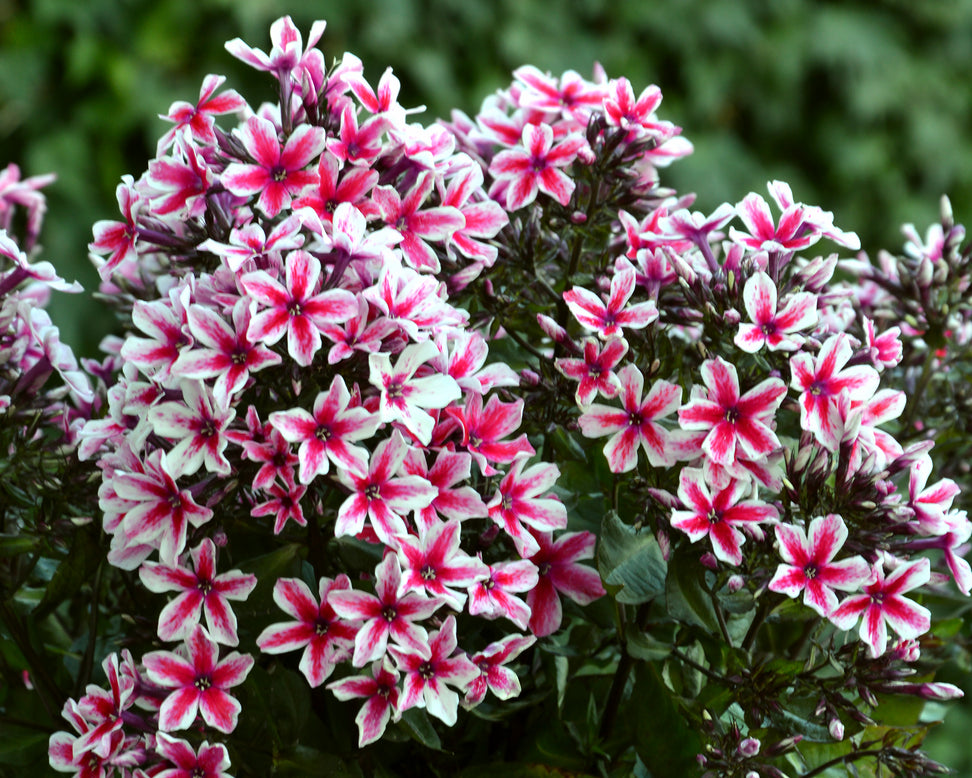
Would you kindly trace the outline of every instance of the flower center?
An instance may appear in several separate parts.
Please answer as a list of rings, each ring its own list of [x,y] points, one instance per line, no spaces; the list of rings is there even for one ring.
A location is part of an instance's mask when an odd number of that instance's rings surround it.
[[[293,317],[297,317],[302,315],[302,308],[301,304],[297,301],[291,301],[287,308],[287,312],[289,316]]]
[[[381,612],[381,617],[385,620],[390,623],[394,621],[397,617],[397,610],[393,606],[389,605],[383,608]]]
[[[286,181],[288,175],[288,171],[281,167],[275,167],[271,172],[272,179],[276,182],[281,182]]]
[[[430,661],[423,662],[418,668],[417,671],[419,675],[423,680],[428,681],[432,680],[435,676],[435,669]]]
[[[538,574],[540,577],[544,576],[548,574],[552,568],[552,564],[549,562],[543,562],[538,565]]]
[[[809,580],[813,580],[817,576],[819,571],[815,565],[809,562],[804,568],[804,573],[805,577]]]
[[[329,440],[332,436],[330,429],[324,425],[320,425],[315,431],[315,436],[319,441],[325,442]]]
[[[370,484],[365,488],[364,493],[365,497],[370,501],[379,499],[380,495],[380,486],[377,484]]]
[[[322,619],[318,619],[315,624],[315,634],[319,637],[326,635],[328,631],[329,627],[328,622]]]
[[[398,381],[394,381],[387,384],[386,391],[387,397],[391,399],[402,399],[404,396],[404,387],[402,383]]]
[[[202,676],[195,679],[194,686],[200,691],[204,691],[208,689],[212,686],[212,680],[207,676]]]
[[[420,573],[421,577],[424,581],[430,581],[435,580],[436,576],[436,571],[431,565],[427,563],[420,569]]]
[[[725,420],[731,424],[735,424],[739,419],[741,415],[739,411],[736,407],[731,407],[726,409]]]
[[[483,588],[488,591],[495,587],[495,582],[491,577],[482,582]]]
[[[208,595],[213,589],[213,585],[212,581],[206,580],[199,580],[197,586],[198,591],[204,595]]]
[[[706,517],[710,525],[718,524],[721,520],[721,513],[717,510],[715,508],[711,508],[708,513]]]
[[[247,361],[247,356],[246,352],[242,351],[237,351],[232,354],[231,361],[236,365],[245,365]]]

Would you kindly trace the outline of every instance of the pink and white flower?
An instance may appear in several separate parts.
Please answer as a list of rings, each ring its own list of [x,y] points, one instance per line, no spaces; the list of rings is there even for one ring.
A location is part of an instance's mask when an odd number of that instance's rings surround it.
[[[186,656],[170,651],[155,651],[144,655],[143,661],[149,680],[171,691],[162,703],[159,712],[159,729],[164,732],[189,728],[199,713],[207,725],[227,734],[235,730],[241,705],[227,690],[242,683],[255,663],[253,657],[232,652],[218,662],[219,647],[202,626],[197,624],[186,640]]]
[[[770,590],[795,598],[804,591],[804,603],[824,617],[829,616],[839,604],[834,590],[849,591],[857,590],[870,578],[871,568],[861,556],[855,556],[835,562],[834,558],[848,538],[848,530],[841,516],[830,514],[812,519],[807,532],[797,525],[778,524],[775,529],[781,555],[783,559],[769,585]]]
[[[860,637],[869,647],[872,658],[884,655],[887,646],[889,625],[901,639],[916,639],[930,629],[930,612],[924,607],[902,596],[926,584],[930,578],[930,561],[926,558],[921,558],[896,567],[890,575],[885,575],[884,566],[880,563],[874,568],[871,581],[865,585],[863,593],[846,598],[830,615],[830,619],[839,629],[850,630],[861,616]]]
[[[536,637],[532,635],[519,635],[511,634],[498,641],[490,644],[484,649],[471,656],[471,661],[480,669],[480,675],[468,685],[463,705],[472,706],[479,704],[485,697],[487,690],[491,690],[499,699],[505,700],[517,697],[522,689],[518,676],[505,665],[515,659],[525,650],[536,642]]]
[[[782,308],[778,310],[777,289],[769,275],[759,270],[746,283],[743,294],[746,311],[752,323],[741,323],[733,341],[739,348],[750,353],[755,353],[765,345],[770,351],[793,351],[799,348],[804,339],[797,332],[812,328],[817,322],[817,298],[812,292],[799,292],[788,296]]]
[[[658,310],[654,301],[650,300],[627,306],[636,286],[636,274],[633,268],[616,272],[612,277],[610,294],[606,304],[596,294],[578,286],[574,286],[571,290],[564,292],[563,297],[570,311],[584,328],[596,332],[599,337],[606,339],[623,335],[622,328],[643,329],[658,318]]]
[[[489,166],[489,172],[505,189],[507,211],[515,211],[535,201],[538,192],[543,192],[564,206],[568,204],[575,187],[574,182],[560,169],[571,164],[587,142],[579,135],[570,135],[554,145],[554,134],[550,125],[542,123],[524,125],[522,132],[522,147],[507,149],[496,154]]]
[[[564,532],[554,541],[551,533],[534,533],[539,550],[529,558],[538,570],[538,583],[527,595],[527,604],[531,610],[529,625],[530,631],[537,637],[547,636],[559,629],[562,621],[561,594],[580,605],[587,605],[606,593],[596,570],[578,563],[578,560],[593,558],[596,540],[592,532]]]
[[[330,683],[327,687],[338,699],[344,701],[357,698],[367,698],[355,719],[359,732],[358,746],[362,747],[379,739],[383,734],[390,720],[398,721],[401,715],[399,704],[400,693],[398,686],[399,674],[388,660],[374,662],[372,666],[372,676],[353,676]]]

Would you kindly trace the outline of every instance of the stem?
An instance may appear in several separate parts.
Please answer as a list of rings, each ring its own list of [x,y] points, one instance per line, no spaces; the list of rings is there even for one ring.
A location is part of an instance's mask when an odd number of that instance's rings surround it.
[[[316,511],[311,510],[307,525],[308,537],[308,558],[314,570],[315,576],[318,579],[325,575],[325,558],[318,517]]]
[[[720,606],[718,599],[713,591],[709,590],[708,594],[712,602],[717,620],[723,639],[730,648],[734,648],[727,626],[724,615]]]
[[[82,690],[84,690],[90,681],[94,660],[94,651],[98,636],[98,623],[100,604],[100,598],[104,566],[103,562],[98,565],[92,587],[89,622],[89,634],[87,644],[80,665],[74,692],[76,696],[80,696]]]
[[[844,763],[850,763],[865,758],[874,756],[877,757],[884,753],[880,750],[873,750],[869,751],[864,751],[848,754],[829,760],[803,775],[802,778],[811,778],[824,772],[831,767]]]
[[[599,734],[601,741],[607,740],[610,735],[616,720],[625,687],[633,665],[633,659],[624,649],[614,675],[604,710]]]
[[[721,684],[731,686],[736,685],[727,678],[714,672],[707,668],[699,664],[678,650],[673,648],[671,654],[680,661],[698,671],[708,678]]]
[[[755,642],[758,631],[762,625],[771,609],[764,600],[760,605],[754,618],[745,636],[741,648],[747,652],[751,651]]]

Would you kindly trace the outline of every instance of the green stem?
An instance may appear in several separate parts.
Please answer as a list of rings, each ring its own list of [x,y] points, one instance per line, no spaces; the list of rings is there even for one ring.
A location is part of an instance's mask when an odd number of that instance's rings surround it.
[[[48,673],[41,658],[32,646],[23,624],[20,619],[7,601],[0,601],[0,620],[6,627],[17,647],[23,655],[29,665],[32,679],[35,683],[35,688],[46,711],[52,720],[58,720],[61,703],[65,696],[61,692]]]
[[[92,590],[89,619],[89,631],[87,644],[80,665],[74,692],[77,698],[90,682],[94,661],[95,646],[98,638],[98,625],[104,563],[99,563],[95,575]]]
[[[872,757],[879,757],[883,752],[880,750],[865,751],[855,752],[834,758],[820,765],[803,775],[802,778],[812,778],[812,776],[820,775],[830,768],[843,763],[849,763],[857,761],[864,758]]]
[[[623,652],[617,666],[608,695],[603,714],[599,733],[602,742],[608,739],[614,727],[625,687],[633,665],[633,660],[626,650],[622,648]]]

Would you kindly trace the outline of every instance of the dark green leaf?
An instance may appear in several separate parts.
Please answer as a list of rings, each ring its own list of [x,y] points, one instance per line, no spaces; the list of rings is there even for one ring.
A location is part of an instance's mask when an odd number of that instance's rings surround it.
[[[717,633],[719,629],[713,603],[704,588],[705,569],[698,560],[698,551],[691,549],[686,549],[674,555],[669,566],[665,589],[668,611],[673,618],[688,624],[702,627],[713,633]]]
[[[428,748],[438,751],[442,750],[441,741],[426,711],[418,708],[412,708],[404,713],[401,721],[415,740]]]
[[[84,583],[92,578],[103,556],[103,551],[90,528],[84,527],[75,532],[70,550],[66,558],[62,560],[47,587],[44,596],[33,613],[34,619],[42,619],[56,608],[60,603],[76,594]]]
[[[605,515],[602,523],[597,556],[599,569],[604,580],[610,585],[622,587],[615,597],[619,603],[640,604],[648,601],[665,591],[665,579],[667,566],[656,538],[649,530],[639,531],[627,525],[612,511]]]
[[[693,775],[696,771],[695,756],[702,750],[698,735],[688,724],[681,715],[673,700],[671,693],[663,684],[653,663],[639,663],[635,670],[635,687],[626,710],[637,723],[635,746],[638,755],[653,775],[661,776]]]

